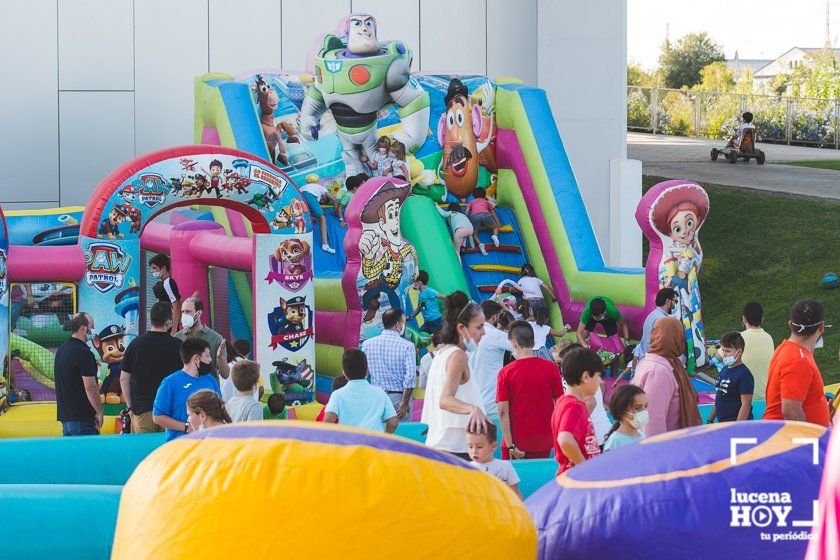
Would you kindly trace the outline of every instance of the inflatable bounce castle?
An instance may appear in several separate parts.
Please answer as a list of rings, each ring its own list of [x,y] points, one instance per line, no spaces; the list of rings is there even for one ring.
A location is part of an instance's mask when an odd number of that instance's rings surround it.
[[[304,74],[275,70],[198,76],[195,80],[195,145],[165,149],[128,161],[98,183],[85,207],[0,214],[0,353],[4,358],[0,398],[0,437],[56,435],[53,351],[69,336],[62,326],[80,309],[92,314],[102,330],[90,345],[99,360],[102,398],[109,418],[102,432],[119,433],[120,389],[109,383],[129,342],[145,330],[152,293],[147,263],[153,254],[167,253],[183,295],[196,293],[205,303],[210,324],[227,339],[248,339],[261,368],[266,394],[284,393],[293,418],[309,420],[327,399],[344,351],[381,332],[383,312],[396,307],[413,316],[418,304],[415,282],[420,269],[429,273],[429,285],[442,294],[461,290],[477,301],[491,297],[504,280],[515,280],[527,263],[558,297],[548,303],[552,325],[577,324],[590,298],[609,297],[636,337],[660,287],[673,287],[681,297],[675,313],[685,327],[688,369],[704,366],[707,358],[699,280],[703,257],[699,234],[710,207],[705,190],[689,181],[669,181],[652,188],[639,203],[635,216],[651,245],[645,268],[622,269],[606,266],[544,91],[517,82],[470,75],[411,74],[411,46],[380,39],[375,17],[350,14],[312,47]],[[813,439],[822,458],[826,435],[798,426],[755,423],[738,426],[737,435],[756,438],[762,449],[736,468],[725,468],[727,428],[687,430],[592,462],[554,481],[554,460],[517,461],[525,497],[547,483],[525,506],[502,484],[454,458],[403,439],[317,424],[251,424],[219,428],[164,444],[154,435],[91,438],[80,442],[44,439],[16,440],[0,452],[0,499],[8,516],[4,535],[14,557],[107,557],[179,557],[199,551],[211,558],[243,555],[236,542],[254,543],[247,555],[263,557],[285,548],[278,518],[305,532],[321,527],[322,532],[311,553],[374,558],[409,553],[420,557],[581,557],[596,553],[651,557],[659,523],[669,526],[668,551],[706,539],[695,528],[729,496],[713,475],[724,470],[734,481],[768,480],[768,460],[779,455],[795,470],[807,462],[796,437]],[[497,240],[483,230],[457,254],[441,208],[453,204],[462,210],[477,195],[493,199],[499,221]],[[429,341],[418,314],[405,334],[423,353]],[[795,484],[813,500],[821,471],[803,471]],[[93,529],[80,536],[64,528],[67,515],[90,520]],[[369,543],[350,530],[347,519],[369,523],[370,536],[391,536]],[[621,459],[637,467],[631,478],[619,480],[609,462]],[[424,425],[403,423],[396,434],[422,442]],[[655,490],[654,509],[644,510],[637,483]],[[56,531],[35,535],[26,520],[36,516]],[[423,500],[406,491],[407,480],[423,481]],[[628,500],[639,506],[631,516],[610,513]],[[323,525],[325,506],[339,516],[331,526]],[[423,529],[436,532],[436,540],[419,538]],[[694,508],[683,523],[675,521],[690,505]]]
[[[78,309],[91,313],[103,330],[92,344],[101,364],[102,391],[112,419],[121,409],[119,388],[105,380],[117,375],[125,346],[146,328],[145,312],[151,301],[147,262],[154,253],[167,253],[183,295],[196,293],[208,305],[211,325],[227,339],[249,339],[269,392],[283,392],[292,406],[326,400],[343,352],[381,331],[381,315],[395,306],[412,315],[419,301],[412,286],[419,270],[429,272],[429,285],[442,294],[462,290],[477,301],[491,297],[501,282],[517,279],[522,265],[529,264],[558,297],[548,304],[553,326],[576,325],[589,299],[599,296],[611,298],[635,337],[659,287],[672,286],[681,293],[677,314],[685,325],[690,368],[706,362],[699,281],[703,255],[698,233],[710,207],[700,186],[680,180],[656,186],[639,203],[637,218],[652,246],[645,270],[606,267],[568,158],[543,91],[511,81],[495,82],[484,76],[410,74],[411,48],[400,41],[382,41],[373,16],[353,13],[313,45],[304,74],[265,70],[236,75],[210,74],[195,79],[195,145],[162,150],[124,163],[94,188],[87,207],[8,213],[4,221],[6,287],[0,319],[10,324],[11,338],[0,341],[5,360],[2,403],[54,400],[52,354],[69,334],[61,328]],[[462,210],[479,188],[495,204],[500,230],[495,240],[482,230],[456,254],[450,229],[437,210],[455,202]],[[1,435],[55,433],[50,405],[32,405],[0,417]],[[420,315],[409,323],[408,336],[422,353],[428,341]],[[348,179],[363,172],[372,178],[354,192],[346,190]]]

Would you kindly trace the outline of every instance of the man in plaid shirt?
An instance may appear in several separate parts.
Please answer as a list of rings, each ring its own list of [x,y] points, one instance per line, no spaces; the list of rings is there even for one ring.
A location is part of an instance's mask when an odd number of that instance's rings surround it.
[[[384,390],[393,403],[400,421],[410,420],[411,397],[416,381],[416,353],[414,345],[403,337],[406,321],[403,311],[397,308],[391,308],[382,315],[383,329],[381,334],[363,342],[361,349],[367,357],[371,384]]]

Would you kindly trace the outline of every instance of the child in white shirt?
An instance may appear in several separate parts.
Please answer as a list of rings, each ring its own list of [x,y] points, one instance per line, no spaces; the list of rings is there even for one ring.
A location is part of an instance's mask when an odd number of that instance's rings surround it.
[[[393,160],[390,153],[391,139],[387,136],[382,136],[377,140],[376,147],[376,151],[369,160],[364,154],[359,160],[366,164],[371,169],[373,176],[377,177],[390,176],[389,171],[391,169]]]
[[[389,176],[407,181],[410,181],[410,173],[406,161],[406,149],[404,144],[398,140],[394,140],[390,146],[390,150],[391,164]]]
[[[472,460],[471,465],[492,475],[504,482],[522,499],[522,495],[518,485],[520,479],[510,462],[494,458],[493,454],[497,446],[497,427],[495,423],[487,422],[485,433],[473,433],[468,430],[466,435],[468,452]]]
[[[550,284],[544,283],[541,279],[536,276],[533,266],[529,264],[525,264],[520,268],[521,278],[516,282],[506,279],[499,283],[496,293],[500,293],[503,286],[508,284],[522,292],[523,298],[529,302],[532,308],[541,307],[547,307],[543,294],[543,290],[551,297],[552,301],[556,301],[556,296]]]

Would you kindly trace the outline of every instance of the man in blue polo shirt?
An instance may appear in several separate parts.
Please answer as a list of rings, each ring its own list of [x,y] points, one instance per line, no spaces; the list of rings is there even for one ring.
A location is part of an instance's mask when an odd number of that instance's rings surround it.
[[[332,393],[325,409],[324,422],[339,423],[345,426],[353,426],[374,431],[392,433],[396,430],[398,423],[396,411],[390,399],[384,390],[372,386],[366,379],[368,373],[367,358],[361,350],[352,349],[345,351],[342,360],[343,373],[348,380],[348,384]]]
[[[177,371],[164,378],[159,387],[153,405],[153,422],[165,429],[167,442],[183,435],[188,431],[186,402],[192,394],[205,388],[214,391],[222,397],[219,385],[212,373],[210,346],[206,340],[192,336],[181,343],[180,352],[184,368]]]

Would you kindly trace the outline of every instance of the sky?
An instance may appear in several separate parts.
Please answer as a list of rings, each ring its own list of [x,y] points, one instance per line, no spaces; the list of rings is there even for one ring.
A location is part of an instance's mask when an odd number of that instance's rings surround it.
[[[821,48],[825,40],[825,0],[738,0],[720,2],[695,0],[627,0],[628,22],[628,60],[639,64],[648,69],[655,68],[666,33],[666,24],[670,25],[670,40],[674,41],[686,33],[705,31],[722,46],[727,58],[734,58],[736,49],[740,59],[774,59],[794,46]],[[830,0],[830,36],[834,47],[840,47],[840,0]]]

